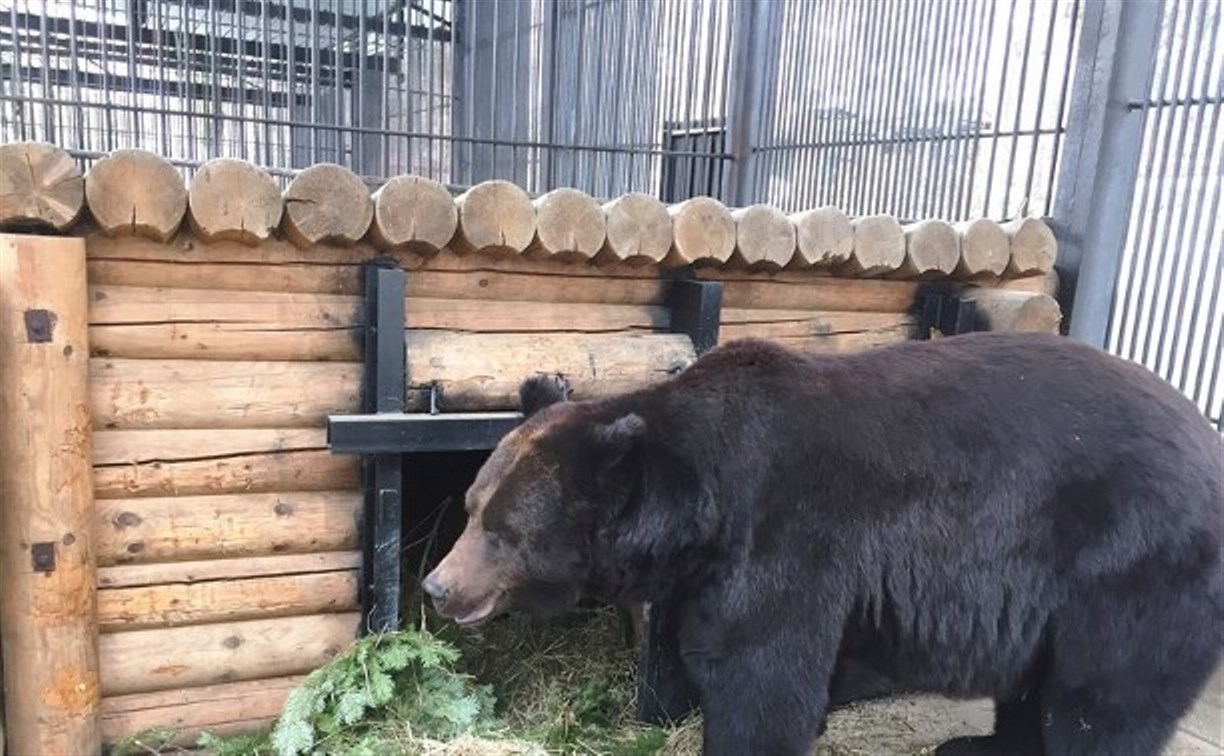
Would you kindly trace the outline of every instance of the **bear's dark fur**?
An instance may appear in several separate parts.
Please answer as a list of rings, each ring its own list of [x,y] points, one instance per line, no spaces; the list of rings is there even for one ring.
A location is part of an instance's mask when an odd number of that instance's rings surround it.
[[[538,383],[525,388],[536,411],[496,449],[468,493],[469,525],[451,553],[425,582],[442,612],[471,624],[507,610],[560,610],[584,594],[621,602],[666,602],[678,613],[681,654],[700,695],[706,754],[807,754],[822,725],[838,657],[907,689],[994,698],[998,704],[995,737],[945,743],[949,752],[1080,754],[1156,754],[1195,699],[1219,660],[1224,632],[1224,443],[1190,402],[1144,369],[1058,336],[972,334],[842,356],[804,356],[764,342],[742,340],[712,351],[671,381],[616,398],[564,403]]]

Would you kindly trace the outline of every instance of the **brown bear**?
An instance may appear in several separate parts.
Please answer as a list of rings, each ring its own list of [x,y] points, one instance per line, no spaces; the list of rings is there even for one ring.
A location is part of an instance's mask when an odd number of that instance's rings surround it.
[[[994,736],[951,741],[940,748],[945,753],[1157,754],[1220,660],[1224,625],[1224,442],[1191,402],[1143,368],[1057,335],[981,334],[893,346],[851,355],[807,355],[749,339],[713,350],[670,381],[612,398],[566,403],[548,381],[529,381],[522,389],[525,422],[498,445],[466,495],[469,524],[423,587],[442,613],[470,626],[509,610],[561,611],[582,597],[665,604],[679,621],[679,649],[701,703],[706,754],[808,754],[823,724],[838,659],[887,678],[900,689],[996,699]]]

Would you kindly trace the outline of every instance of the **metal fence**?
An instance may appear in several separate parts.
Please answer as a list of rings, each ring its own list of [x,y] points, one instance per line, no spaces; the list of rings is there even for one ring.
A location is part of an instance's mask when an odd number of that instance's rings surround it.
[[[1180,388],[1223,429],[1224,377],[1221,373],[1224,354],[1224,215],[1221,211],[1224,182],[1224,131],[1219,127],[1224,104],[1224,43],[1220,40],[1224,4],[1219,0],[1174,0],[1161,6],[1157,54],[1146,96],[1127,105],[1145,119],[1141,140],[1135,147],[1140,157],[1128,215],[1127,231],[1111,307],[1107,346],[1113,352],[1142,363]]]
[[[1185,390],[1218,424],[1224,399],[1221,194],[1222,0],[403,0],[0,0],[0,139],[42,139],[67,147],[85,162],[116,147],[141,147],[167,156],[188,171],[213,156],[245,157],[284,177],[314,162],[339,161],[376,183],[391,175],[415,172],[459,188],[489,178],[508,178],[536,193],[571,185],[601,197],[642,190],[672,202],[705,193],[737,206],[765,200],[792,211],[832,203],[853,214],[1007,219],[1022,213],[1048,215],[1060,237],[1060,271],[1072,334],[1143,362]]]

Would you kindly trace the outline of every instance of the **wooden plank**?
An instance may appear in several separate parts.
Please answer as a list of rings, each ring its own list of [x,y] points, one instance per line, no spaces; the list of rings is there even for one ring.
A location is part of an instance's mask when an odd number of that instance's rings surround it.
[[[567,381],[575,398],[597,396],[627,390],[674,375],[695,359],[692,343],[687,336],[676,334],[559,334],[535,335],[469,334],[439,331],[408,332],[407,363],[409,389],[438,386],[440,407],[449,410],[481,410],[514,409],[518,407],[518,387],[525,378],[538,374],[559,375]]]
[[[100,429],[157,428],[203,428],[318,427],[324,425],[328,414],[353,413],[359,407],[361,363],[264,361],[220,362],[181,360],[143,360],[95,358],[90,361],[90,391],[94,425]]]
[[[303,492],[268,494],[236,494],[100,500],[95,507],[99,565],[267,555],[355,549],[358,544],[358,527],[362,498],[360,491],[344,492]]]
[[[697,279],[723,282],[723,308],[888,312],[908,312],[912,309],[921,284],[911,281],[838,278],[815,274],[811,271],[783,271],[770,274],[731,270],[698,269]]]
[[[219,493],[340,490],[360,487],[360,470],[356,459],[330,454],[323,428],[302,429],[231,429],[219,434],[216,430],[183,430],[173,429],[97,431],[94,438],[95,452],[93,475],[95,496],[100,499],[145,496],[189,495]]]
[[[85,250],[80,239],[0,234],[0,642],[3,652],[7,738],[15,753],[97,753],[99,748],[96,638],[94,536],[90,515],[94,508],[89,476],[92,451],[88,411]]]
[[[98,568],[98,587],[103,588],[124,588],[163,585],[175,583],[187,585],[207,581],[283,575],[302,575],[355,569],[361,567],[361,551],[337,551],[330,552],[203,560],[199,561],[112,565]]]
[[[721,340],[750,337],[769,338],[795,338],[810,337],[816,339],[824,339],[829,337],[862,335],[867,339],[869,334],[898,334],[905,338],[912,338],[916,333],[916,319],[910,315],[889,313],[814,313],[807,317],[794,317],[782,319],[747,319],[736,322],[723,322],[720,328]],[[740,310],[736,317],[747,317]],[[853,339],[842,339],[847,343],[851,343]]]
[[[912,329],[906,328],[899,328],[857,333],[848,333],[821,335],[783,335],[767,336],[772,341],[802,351],[821,354],[838,354],[855,352],[902,342],[913,338]],[[720,333],[720,343],[724,343],[728,338]]]
[[[350,645],[357,636],[360,612],[256,620],[212,625],[152,629],[105,634],[98,639],[103,696],[114,696],[303,674],[325,664]]]
[[[98,591],[97,612],[100,632],[126,631],[143,628],[188,625],[358,610],[358,568],[331,572],[216,580],[120,588],[103,588]]]
[[[305,680],[304,674],[274,678],[106,697],[101,702],[101,727],[103,743],[113,744],[145,731],[157,729],[174,731],[173,737],[164,745],[190,746],[195,743],[201,733],[206,732],[221,736],[257,732],[269,728],[278,717],[289,694]]]

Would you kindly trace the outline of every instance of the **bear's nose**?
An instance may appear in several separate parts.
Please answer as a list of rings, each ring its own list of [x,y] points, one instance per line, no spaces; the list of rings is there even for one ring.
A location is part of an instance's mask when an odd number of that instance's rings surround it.
[[[442,602],[447,598],[448,590],[432,573],[423,580],[422,585],[423,590],[436,602]]]

